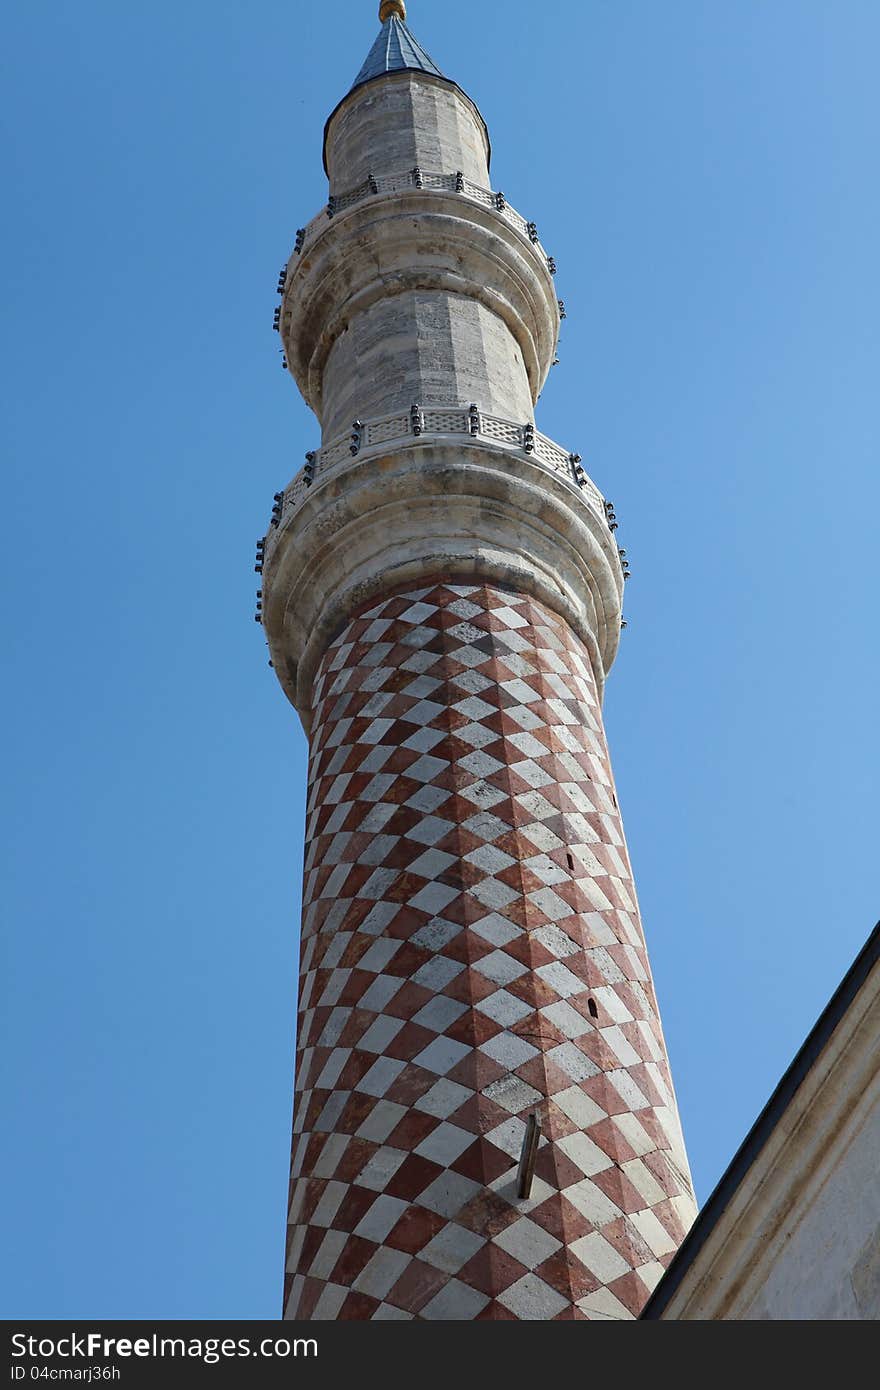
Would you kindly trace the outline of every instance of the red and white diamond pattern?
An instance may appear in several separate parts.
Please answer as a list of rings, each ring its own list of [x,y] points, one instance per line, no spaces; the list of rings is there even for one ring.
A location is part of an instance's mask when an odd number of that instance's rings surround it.
[[[696,1213],[588,654],[565,623],[534,599],[487,585],[440,582],[385,598],[354,618],[326,652],[316,677],[310,765],[285,1317],[304,1319],[628,1319],[637,1315]],[[517,1199],[516,1176],[526,1117],[539,1113],[542,1132],[530,1198]]]

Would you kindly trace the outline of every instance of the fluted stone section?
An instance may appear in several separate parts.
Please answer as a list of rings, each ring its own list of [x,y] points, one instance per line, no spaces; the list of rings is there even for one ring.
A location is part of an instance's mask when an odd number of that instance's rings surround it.
[[[696,1213],[588,651],[562,620],[531,597],[490,585],[441,579],[384,598],[353,618],[327,649],[314,684],[285,1316],[293,1319],[626,1319],[637,1315]],[[530,1195],[518,1195],[517,1166],[529,1114],[540,1116],[542,1132]]]
[[[323,378],[323,439],[331,440],[350,428],[353,420],[408,410],[415,401],[425,407],[479,401],[486,412],[525,422],[534,420],[531,392],[519,347],[503,320],[476,299],[440,291],[416,290],[381,299],[353,318],[335,342],[327,358]]]
[[[513,418],[528,419],[555,354],[559,323],[557,299],[545,254],[492,208],[453,192],[410,187],[368,198],[335,216],[310,244],[290,261],[282,309],[282,338],[291,372],[329,437],[351,403],[351,382],[344,380],[344,366],[357,360],[363,344],[380,354],[369,376],[357,378],[360,387],[380,414],[390,411],[399,383],[405,379],[425,392],[441,384],[434,362],[447,364],[440,374],[449,393],[447,404],[483,404],[482,394],[509,406]],[[449,326],[450,344],[439,344],[432,321]],[[419,393],[408,402],[424,404]]]
[[[488,186],[489,142],[485,126],[474,104],[453,84],[426,74],[403,71],[369,82],[348,96],[329,119],[325,140],[325,162],[332,195],[341,195],[364,181],[371,173],[375,178],[417,167],[425,170],[462,172],[465,177],[482,186]]]

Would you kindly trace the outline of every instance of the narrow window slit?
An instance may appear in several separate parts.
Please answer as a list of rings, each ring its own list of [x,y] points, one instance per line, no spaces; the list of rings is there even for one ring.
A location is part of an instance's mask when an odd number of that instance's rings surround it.
[[[595,1000],[591,997],[588,1001],[588,1009],[591,1017],[598,1018],[598,1008]]]

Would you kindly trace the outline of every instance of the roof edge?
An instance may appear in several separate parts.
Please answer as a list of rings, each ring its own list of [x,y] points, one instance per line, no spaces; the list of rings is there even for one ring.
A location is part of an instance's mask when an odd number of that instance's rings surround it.
[[[659,1320],[683,1281],[684,1277],[735,1195],[747,1173],[765,1146],[780,1119],[880,958],[880,922],[874,928],[740,1146],[642,1310],[639,1320]]]

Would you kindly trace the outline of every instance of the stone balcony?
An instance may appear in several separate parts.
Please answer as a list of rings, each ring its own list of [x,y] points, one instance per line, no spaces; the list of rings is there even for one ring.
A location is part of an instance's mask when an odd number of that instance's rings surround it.
[[[513,451],[566,480],[579,490],[584,503],[607,523],[605,499],[583,469],[579,455],[566,450],[527,422],[510,421],[481,411],[475,404],[467,407],[453,405],[425,408],[413,404],[409,412],[386,415],[372,420],[354,422],[350,432],[307,454],[305,465],[279,495],[265,540],[265,553],[267,560],[275,548],[279,527],[285,527],[292,514],[304,501],[311,487],[344,473],[356,458],[406,445],[417,440],[421,443],[478,440],[503,450]]]
[[[308,729],[311,710],[311,684],[317,662],[329,639],[352,612],[375,595],[434,576],[476,576],[537,597],[565,619],[587,645],[600,691],[618,646],[626,566],[616,545],[613,513],[574,455],[538,432],[533,425],[486,414],[477,407],[452,404],[354,422],[350,432],[308,455],[305,466],[276,498],[271,524],[261,547],[262,584],[260,613],[277,676]]]
[[[520,356],[504,362],[504,374],[522,374],[522,390],[534,405],[554,359],[563,307],[557,299],[553,279],[556,267],[538,239],[536,226],[511,208],[503,194],[479,186],[458,173],[431,173],[415,169],[396,175],[373,179],[334,199],[297,235],[296,248],[284,269],[278,287],[282,297],[275,318],[287,364],[306,401],[322,421],[325,432],[339,430],[339,374],[350,380],[350,364],[337,362],[333,349],[359,317],[379,303],[422,291],[448,297],[453,307],[467,301],[482,306],[509,335],[509,352]],[[495,401],[495,413],[521,413],[529,403],[512,388]],[[387,329],[389,339],[424,330],[405,322]],[[373,415],[400,406],[400,400],[384,404],[378,397],[371,401]],[[496,340],[476,345],[480,351],[495,356],[501,348]],[[478,394],[479,384],[459,384],[460,398]],[[445,398],[456,395],[450,378]]]
[[[538,238],[536,223],[525,218],[509,204],[504,193],[485,188],[468,179],[459,171],[452,173],[431,173],[415,168],[399,174],[382,177],[370,177],[361,184],[341,195],[332,198],[311,221],[297,231],[294,251],[288,266],[288,271],[292,270],[293,257],[302,254],[326,228],[334,218],[371,197],[413,189],[456,193],[472,201],[493,209],[511,226],[537,248],[544,257],[551,274],[556,274],[555,260],[545,251]]]

